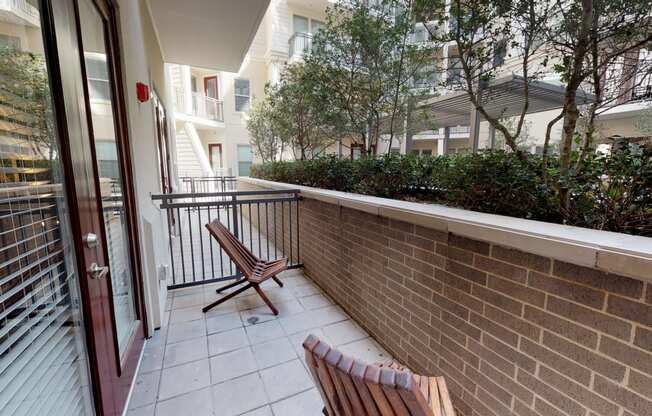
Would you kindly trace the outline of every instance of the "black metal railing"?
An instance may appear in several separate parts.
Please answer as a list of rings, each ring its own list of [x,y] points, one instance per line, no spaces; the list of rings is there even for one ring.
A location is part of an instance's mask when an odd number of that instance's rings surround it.
[[[301,267],[299,240],[299,206],[300,196],[298,190],[263,190],[259,191],[239,191],[165,194],[153,195],[152,200],[161,201],[160,208],[167,211],[171,274],[168,277],[168,288],[172,289],[238,278],[240,275],[235,266],[219,245],[210,235],[205,225],[214,220],[219,220],[243,243],[258,257],[265,260],[272,260],[287,256],[290,268]]]
[[[235,176],[210,176],[208,177],[181,177],[180,180],[183,192],[188,193],[193,193],[226,192],[235,191],[237,179]]]

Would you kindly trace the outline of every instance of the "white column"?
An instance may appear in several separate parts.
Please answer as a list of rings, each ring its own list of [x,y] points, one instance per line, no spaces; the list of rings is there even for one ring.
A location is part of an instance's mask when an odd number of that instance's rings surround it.
[[[193,97],[192,97],[191,74],[191,68],[187,65],[183,65],[181,68],[181,79],[183,94],[183,99],[184,107],[183,112],[186,114],[192,114],[192,103]]]

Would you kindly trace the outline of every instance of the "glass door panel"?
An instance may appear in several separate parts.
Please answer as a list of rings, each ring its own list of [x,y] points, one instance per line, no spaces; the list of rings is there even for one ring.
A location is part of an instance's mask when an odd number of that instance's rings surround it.
[[[81,307],[80,292],[66,190],[61,158],[61,145],[56,134],[50,86],[42,40],[40,12],[35,2],[20,2],[21,8],[14,10],[16,3],[12,1],[0,17],[0,190],[0,415],[90,415],[94,413]]]
[[[107,251],[112,295],[112,304],[118,348],[121,356],[125,352],[137,323],[131,265],[127,218],[125,214],[123,193],[124,179],[122,174],[125,170],[118,157],[118,148],[115,115],[106,45],[104,20],[94,4],[89,0],[82,0],[78,3],[80,19],[81,37],[90,105],[92,138],[95,149],[94,153],[103,213],[105,245]]]

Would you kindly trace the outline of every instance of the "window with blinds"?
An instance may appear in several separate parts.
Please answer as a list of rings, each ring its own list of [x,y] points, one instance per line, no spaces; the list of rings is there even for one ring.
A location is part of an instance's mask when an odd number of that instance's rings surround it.
[[[0,415],[87,415],[93,413],[90,390],[77,279],[68,218],[57,139],[54,134],[49,83],[42,47],[36,40],[41,39],[40,27],[23,24],[8,11],[1,16],[0,35],[5,32],[20,40],[12,43],[0,42],[0,133]],[[32,9],[32,14],[38,16],[38,11],[30,2],[23,5]]]

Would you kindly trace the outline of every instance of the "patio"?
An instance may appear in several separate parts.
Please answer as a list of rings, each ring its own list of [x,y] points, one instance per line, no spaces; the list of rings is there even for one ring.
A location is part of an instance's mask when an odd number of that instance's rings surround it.
[[[200,309],[218,297],[214,290],[219,284],[172,290],[167,300],[166,321],[156,335],[147,342],[129,406],[128,416],[203,415],[292,416],[320,415],[323,404],[303,361],[302,342],[309,333],[315,334],[349,354],[369,362],[383,361],[390,355],[327,296],[299,269],[286,271],[279,276],[286,286],[280,288],[272,281],[264,282],[263,287],[280,312],[279,316],[273,316],[256,293],[246,292],[210,311],[205,316]]]

